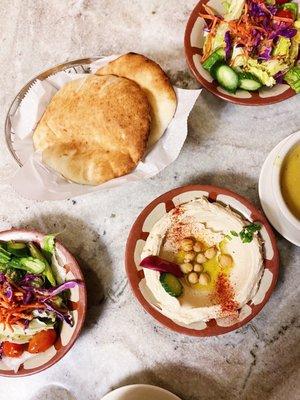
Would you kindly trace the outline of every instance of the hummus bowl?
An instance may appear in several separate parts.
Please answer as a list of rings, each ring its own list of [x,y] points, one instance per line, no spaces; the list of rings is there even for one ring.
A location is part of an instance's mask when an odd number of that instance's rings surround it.
[[[48,368],[57,362],[71,349],[79,335],[84,322],[87,304],[86,289],[83,275],[77,262],[72,255],[59,241],[55,240],[55,254],[58,264],[58,268],[64,271],[64,282],[74,281],[80,282],[80,285],[69,287],[68,306],[73,323],[69,325],[64,319],[61,323],[54,342],[48,349],[30,355],[26,349],[20,357],[15,358],[11,358],[9,363],[5,362],[4,356],[0,361],[0,376],[11,377],[25,376],[35,374]],[[20,229],[13,229],[0,232],[0,243],[21,242],[25,243],[30,242],[35,244],[41,246],[44,240],[48,236],[34,230]],[[25,335],[29,334],[25,327]]]
[[[228,190],[212,186],[193,185],[174,189],[157,198],[144,209],[135,222],[129,235],[126,248],[126,271],[134,294],[145,310],[164,326],[179,333],[194,336],[212,336],[226,333],[241,327],[252,319],[266,304],[276,283],[279,265],[279,258],[275,238],[271,228],[266,219],[251,203],[239,195]],[[170,268],[172,263],[177,267],[178,278],[160,268]],[[148,264],[158,260],[170,264],[159,264],[159,268]],[[170,289],[176,289],[176,281],[179,292],[169,290],[175,280],[175,285]]]

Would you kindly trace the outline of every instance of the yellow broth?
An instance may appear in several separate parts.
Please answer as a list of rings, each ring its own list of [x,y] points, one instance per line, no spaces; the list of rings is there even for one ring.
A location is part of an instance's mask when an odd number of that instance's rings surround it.
[[[281,172],[281,191],[285,202],[287,206],[292,213],[296,218],[300,220],[300,142],[292,148],[285,158],[282,165]]]

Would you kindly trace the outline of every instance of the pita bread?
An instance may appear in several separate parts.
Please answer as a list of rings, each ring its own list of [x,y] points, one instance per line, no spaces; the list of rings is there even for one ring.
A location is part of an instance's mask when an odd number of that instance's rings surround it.
[[[144,154],[150,130],[151,120],[150,107],[146,96],[141,88],[135,83],[127,79],[109,75],[103,76],[90,75],[87,77],[72,81],[63,86],[52,99],[34,132],[33,139],[35,149],[42,152],[42,157],[45,163],[72,181],[83,184],[97,185],[111,179],[131,172],[135,167]]]
[[[130,79],[136,82],[145,92],[152,109],[152,117],[151,130],[148,142],[149,147],[158,141],[163,134],[175,114],[177,103],[176,95],[168,77],[158,64],[142,55],[133,53],[128,53],[109,63],[96,72],[97,75],[105,75],[110,74]]]
[[[136,164],[132,159],[129,154],[111,150],[106,150],[99,147],[93,147],[83,144],[79,146],[78,143],[74,144],[70,143],[63,143],[51,146],[45,149],[42,154],[42,158],[43,162],[70,180],[82,184],[96,185],[119,176],[124,175],[135,168]]]

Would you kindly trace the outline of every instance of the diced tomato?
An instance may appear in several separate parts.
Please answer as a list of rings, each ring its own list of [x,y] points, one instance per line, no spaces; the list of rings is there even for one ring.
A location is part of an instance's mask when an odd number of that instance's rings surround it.
[[[289,10],[280,10],[276,12],[276,16],[283,18],[291,19],[294,20],[294,16],[292,12]]]
[[[33,336],[31,340],[29,341],[28,350],[31,353],[39,353],[45,351],[55,343],[57,335],[54,329],[50,329],[52,330],[46,330],[39,332]]]
[[[291,0],[276,0],[276,4],[284,4],[290,1]]]
[[[8,357],[17,357],[21,356],[24,350],[24,345],[22,344],[13,343],[9,342],[4,342],[3,345],[3,354]]]

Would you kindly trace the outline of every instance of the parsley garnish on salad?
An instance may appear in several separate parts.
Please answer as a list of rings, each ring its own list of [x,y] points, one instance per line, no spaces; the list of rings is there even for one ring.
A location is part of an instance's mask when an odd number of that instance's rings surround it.
[[[287,82],[296,92],[300,94],[300,65],[296,65],[299,59],[300,31],[300,20],[298,4],[294,2],[288,2],[284,0],[231,0],[222,2],[223,6],[226,11],[223,17],[215,13],[213,9],[203,4],[204,11],[199,15],[206,21],[205,36],[202,58],[202,65],[218,82],[224,88],[230,92],[234,92],[239,88],[251,91],[257,90],[263,86],[271,87],[278,83]]]

